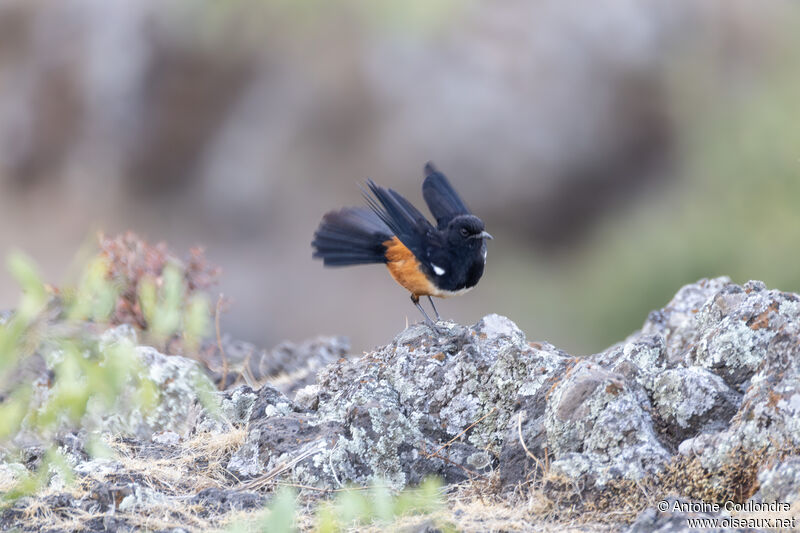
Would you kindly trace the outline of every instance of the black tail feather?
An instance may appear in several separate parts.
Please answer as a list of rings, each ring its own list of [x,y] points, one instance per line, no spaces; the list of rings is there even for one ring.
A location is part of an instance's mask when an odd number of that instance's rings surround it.
[[[312,244],[314,258],[321,258],[326,266],[340,266],[375,263],[382,263],[386,261],[385,254],[386,249],[383,242],[392,238],[392,232],[382,220],[370,209],[358,207],[353,207],[330,212],[325,214],[315,234]]]

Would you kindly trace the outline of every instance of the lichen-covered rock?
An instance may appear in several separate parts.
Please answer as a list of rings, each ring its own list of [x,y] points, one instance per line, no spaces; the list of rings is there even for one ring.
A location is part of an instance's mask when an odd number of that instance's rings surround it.
[[[691,448],[706,469],[713,471],[720,470],[742,453],[776,453],[780,450],[794,450],[800,446],[800,297],[794,294],[766,289],[762,282],[750,282],[741,287],[728,283],[709,298],[685,328],[695,328],[692,344],[684,347],[683,362],[688,367],[700,366],[725,381],[730,390],[723,389],[717,379],[715,387],[708,387],[712,381],[705,380],[707,390],[717,397],[717,413],[704,424],[689,424],[691,431],[683,433],[687,438],[702,437],[700,442],[692,442]],[[695,395],[694,404],[712,405],[713,399],[709,394],[698,398],[696,386],[691,392]],[[734,400],[730,393],[742,394],[741,401]],[[736,410],[732,417],[727,416],[735,405]],[[718,403],[727,395],[730,400]],[[685,405],[689,395],[683,394]]]
[[[663,309],[652,312],[640,331],[605,351],[571,367],[554,381],[548,395],[533,402],[520,398],[521,413],[516,426],[507,431],[500,467],[504,483],[520,482],[525,476],[508,467],[532,470],[549,459],[550,470],[566,477],[575,486],[593,489],[612,479],[635,479],[651,474],[680,456],[698,458],[702,485],[724,484],[728,472],[734,472],[760,455],[779,457],[800,447],[800,296],[769,289],[757,280],[738,287],[727,278],[700,281],[682,288]],[[743,491],[756,474],[743,472]],[[541,417],[544,406],[548,417]]]
[[[758,475],[759,489],[752,499],[757,502],[791,502],[800,498],[800,457],[795,455],[784,460],[761,471]]]
[[[400,333],[391,344],[359,358],[337,361],[321,371],[317,383],[299,390],[296,404],[272,399],[265,409],[254,409],[248,440],[234,459],[237,475],[256,476],[291,463],[288,473],[297,483],[334,488],[346,482],[365,483],[378,476],[399,487],[433,473],[453,482],[496,466],[506,487],[515,485],[546,464],[552,474],[586,490],[601,489],[613,480],[637,481],[660,472],[679,454],[697,455],[705,469],[720,469],[738,453],[777,445],[800,446],[800,319],[798,296],[766,289],[761,282],[750,282],[741,287],[722,277],[685,286],[665,308],[652,312],[640,331],[598,355],[578,360],[545,343],[527,343],[524,334],[507,318],[491,314],[472,327],[441,323],[436,331],[420,323]]]
[[[654,416],[672,443],[677,444],[699,432],[721,430],[725,428],[741,403],[741,396],[731,389],[721,377],[701,367],[694,366],[672,368],[661,372],[653,382],[649,392],[653,404]]]
[[[682,287],[665,307],[651,312],[641,330],[630,337],[635,339],[647,336],[651,337],[655,335],[662,337],[665,343],[665,354],[668,362],[672,365],[682,360],[685,351],[695,339],[697,334],[697,326],[696,315],[707,302],[731,282],[730,278],[725,277],[710,279],[703,279],[697,282]]]
[[[501,481],[504,486],[513,486],[526,480],[529,475],[538,473],[536,469],[540,467],[548,454],[548,442],[545,427],[545,413],[550,392],[558,381],[565,375],[568,368],[577,361],[548,343],[531,343],[530,345],[538,354],[540,364],[534,374],[527,376],[525,384],[520,388],[514,410],[507,425],[499,458],[499,465]]]
[[[780,313],[780,306],[786,298],[775,291],[765,291],[759,287],[748,290],[733,284],[728,284],[703,306],[696,315],[697,333],[689,357],[695,364],[709,369],[724,378],[727,383],[744,391],[747,382],[758,369],[765,357],[769,342],[785,324],[786,316]]]
[[[667,368],[673,366],[667,360],[667,352],[664,337],[659,334],[653,335],[642,335],[614,346],[592,358],[596,362],[602,366],[620,375],[627,380],[632,380],[647,389],[652,389],[656,377]]]
[[[129,412],[117,412],[114,417],[116,424],[108,429],[124,432],[136,431],[140,435],[151,435],[155,432],[168,430],[183,434],[192,429],[194,404],[200,401],[199,390],[213,391],[211,383],[196,361],[180,356],[167,356],[150,347],[140,346],[136,348],[136,354],[147,371],[149,379],[155,384],[159,397],[154,410],[143,412],[134,406]]]
[[[212,397],[216,410],[198,409],[197,418],[192,431],[196,433],[209,432],[220,433],[231,427],[245,424],[249,422],[256,407],[256,403],[260,394],[248,386],[244,385],[232,389],[214,393]]]
[[[608,480],[621,478],[634,480],[660,471],[671,456],[657,438],[649,412],[650,404],[645,392],[633,382],[626,383],[623,378],[586,359],[572,367],[550,395],[545,418],[545,428],[554,458],[551,464],[552,472],[573,479],[586,479],[593,485],[604,486]]]
[[[800,447],[800,299],[796,294],[767,289],[763,282],[751,281],[739,287],[726,278],[698,281],[682,288],[664,309],[652,312],[641,330],[630,337],[622,349],[616,346],[597,356],[595,360],[643,385],[653,407],[652,416],[661,439],[670,450],[697,457],[712,478],[719,472],[739,464],[742,454],[777,454]],[[623,352],[643,353],[639,346],[642,342],[656,346],[663,342],[663,354],[656,348],[645,352],[647,357],[629,357]]]
[[[435,473],[448,481],[460,481],[495,466],[514,414],[518,412],[518,398],[537,396],[544,400],[543,392],[566,367],[567,357],[550,346],[530,346],[524,335],[509,319],[491,314],[470,329],[456,324],[440,324],[438,332],[423,324],[412,326],[397,336],[394,343],[358,359],[337,362],[325,369],[314,387],[303,389],[300,395],[303,407],[292,406],[299,411],[251,421],[250,433],[241,453],[235,454],[237,473],[254,475],[256,471],[267,472],[313,450],[312,454],[292,466],[291,475],[297,483],[335,488],[346,482],[366,483],[380,477],[398,488]],[[252,460],[242,461],[244,454]]]
[[[138,402],[132,401],[111,414],[106,414],[100,427],[107,432],[131,435],[135,434],[142,438],[151,438],[153,434],[168,431],[183,435],[193,428],[195,403],[199,401],[201,392],[213,390],[212,384],[196,360],[176,355],[166,355],[149,346],[136,346],[137,339],[135,331],[130,325],[124,324],[111,329],[103,333],[99,342],[102,350],[106,350],[118,343],[126,343],[134,347],[134,360],[146,373],[146,378],[150,380],[155,387],[157,398],[153,409],[143,410],[139,407]],[[123,391],[121,397],[135,397],[133,392]],[[133,383],[126,386],[133,387]]]
[[[307,424],[300,430],[304,419],[296,414],[298,410],[290,400],[274,388],[265,385],[256,392],[245,386],[223,393],[222,404],[241,405],[238,409],[241,422],[250,424],[248,440],[244,444],[230,459],[227,466],[229,471],[240,478],[253,477],[274,466],[270,461],[270,457],[280,457],[287,447],[296,451],[303,438],[310,440],[317,432]]]

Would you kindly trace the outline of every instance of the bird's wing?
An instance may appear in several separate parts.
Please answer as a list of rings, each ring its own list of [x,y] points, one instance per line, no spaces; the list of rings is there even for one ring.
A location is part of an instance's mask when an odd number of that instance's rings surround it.
[[[437,221],[437,225],[440,230],[446,228],[450,221],[455,217],[459,215],[470,214],[469,210],[450,184],[445,175],[437,170],[432,163],[428,162],[425,167],[425,171],[426,177],[424,181],[422,189],[424,198],[431,212]]]
[[[367,180],[368,191],[364,191],[365,199],[370,207],[398,238],[418,258],[426,258],[430,243],[437,240],[438,232],[419,210],[394,190],[380,187],[371,180]]]

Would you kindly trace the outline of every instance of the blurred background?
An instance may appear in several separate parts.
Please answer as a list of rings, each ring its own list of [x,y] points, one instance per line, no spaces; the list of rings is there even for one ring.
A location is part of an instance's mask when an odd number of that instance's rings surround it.
[[[738,282],[761,278],[771,287],[800,292],[800,11],[793,2],[751,2],[747,0],[462,1],[182,0],[6,0],[0,3],[0,255],[19,248],[36,260],[51,284],[68,282],[75,256],[99,229],[111,234],[129,229],[182,253],[198,243],[223,271],[219,288],[232,302],[221,324],[230,335],[264,346],[326,334],[348,335],[356,352],[384,343],[409,322],[420,318],[406,295],[379,265],[327,270],[311,258],[311,236],[325,210],[362,203],[358,184],[371,177],[421,205],[422,167],[430,159],[445,172],[493,235],[485,275],[474,292],[438,304],[443,316],[472,324],[490,311],[509,316],[534,340],[547,340],[575,354],[597,352],[639,327],[651,309],[662,307],[682,284],[725,273]],[[14,307],[19,289],[5,270],[0,273],[0,309]]]

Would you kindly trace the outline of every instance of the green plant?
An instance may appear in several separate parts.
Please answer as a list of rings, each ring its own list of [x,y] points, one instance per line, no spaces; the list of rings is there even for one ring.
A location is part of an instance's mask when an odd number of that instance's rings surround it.
[[[0,458],[9,463],[18,460],[21,451],[14,446],[14,438],[22,431],[38,440],[46,451],[36,468],[24,470],[12,488],[1,487],[3,500],[10,501],[39,490],[57,473],[67,482],[72,476],[64,456],[58,451],[58,436],[66,431],[82,428],[90,435],[86,450],[94,456],[105,452],[99,435],[104,415],[132,407],[146,412],[158,404],[159,394],[137,356],[131,339],[124,335],[103,337],[104,330],[121,322],[117,314],[125,295],[131,293],[108,254],[102,252],[90,261],[80,277],[77,287],[59,291],[44,284],[31,260],[18,251],[8,256],[8,269],[21,287],[21,298],[15,311],[0,320]],[[197,346],[209,323],[207,299],[202,293],[190,291],[189,282],[178,264],[166,262],[156,278],[144,275],[136,279],[145,325],[145,332],[155,338],[180,338],[184,349]],[[209,396],[198,390],[201,398]]]

